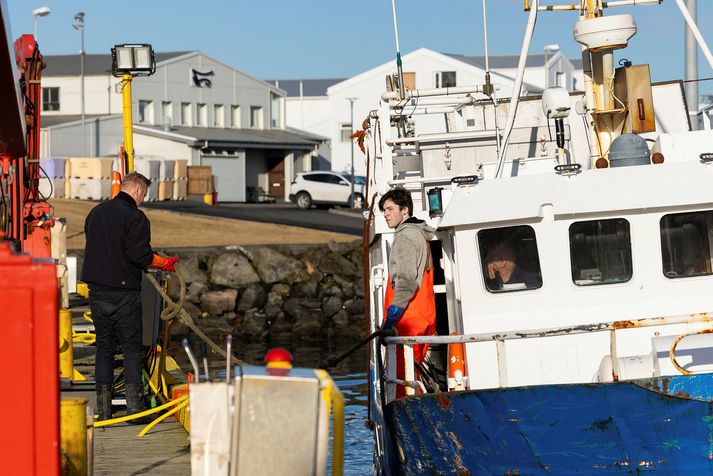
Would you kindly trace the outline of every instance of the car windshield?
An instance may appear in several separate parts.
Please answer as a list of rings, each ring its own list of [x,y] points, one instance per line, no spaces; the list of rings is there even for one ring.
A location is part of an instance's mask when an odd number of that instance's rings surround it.
[[[366,185],[366,177],[364,176],[355,176],[354,184],[357,185]],[[351,182],[351,174],[342,174],[344,178]]]

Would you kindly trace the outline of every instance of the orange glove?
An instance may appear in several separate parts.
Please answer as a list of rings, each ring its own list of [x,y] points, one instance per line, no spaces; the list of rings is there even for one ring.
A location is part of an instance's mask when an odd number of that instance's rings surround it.
[[[170,258],[172,257],[165,258],[154,253],[152,261],[148,268],[159,269],[165,271],[176,272],[174,264],[181,260],[178,258]]]

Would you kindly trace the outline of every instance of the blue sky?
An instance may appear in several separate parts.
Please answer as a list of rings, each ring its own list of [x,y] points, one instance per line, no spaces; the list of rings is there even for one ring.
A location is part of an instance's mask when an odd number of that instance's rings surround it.
[[[108,53],[114,44],[134,42],[151,43],[157,51],[199,50],[259,78],[297,78],[348,77],[395,58],[390,0],[363,0],[358,2],[337,0],[171,0],[6,0],[10,13],[11,30],[14,37],[33,31],[32,9],[45,5],[51,8],[52,14],[39,20],[39,46],[45,54],[71,54],[80,51],[80,35],[71,25],[74,13],[85,11],[85,45],[88,53]],[[402,55],[423,46],[441,52],[477,55],[483,54],[482,0],[396,0]],[[637,63],[650,63],[653,81],[683,78],[683,21],[673,0],[665,0],[662,5],[656,5],[609,9],[607,14],[634,13],[639,29],[628,49],[617,53],[617,58],[626,57]],[[521,0],[487,0],[490,54],[515,54],[519,52],[527,17]],[[540,52],[545,44],[558,43],[567,57],[580,57],[579,48],[571,36],[576,13],[540,12],[531,52]],[[698,22],[709,45],[713,48],[713,0],[698,0]],[[699,77],[712,77],[713,72],[704,59],[699,56]],[[713,80],[701,84],[701,93],[713,94]],[[577,3],[560,0],[544,0],[547,4]]]

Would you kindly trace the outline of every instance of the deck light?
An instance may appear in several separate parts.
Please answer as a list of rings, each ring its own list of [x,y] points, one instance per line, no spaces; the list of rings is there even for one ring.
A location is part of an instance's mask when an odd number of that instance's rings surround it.
[[[430,218],[443,216],[442,197],[442,187],[436,187],[429,190],[427,194],[428,198],[429,216]]]
[[[154,73],[156,68],[154,53],[150,44],[127,44],[125,45],[117,45],[111,49],[112,53],[112,74],[116,77],[120,77],[125,74],[129,74],[133,76],[148,76]]]

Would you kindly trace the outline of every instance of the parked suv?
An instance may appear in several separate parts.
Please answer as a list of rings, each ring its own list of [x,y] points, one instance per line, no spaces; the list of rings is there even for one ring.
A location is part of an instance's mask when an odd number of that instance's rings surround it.
[[[313,205],[335,205],[352,206],[351,188],[351,175],[327,171],[299,172],[291,186],[292,192],[288,198],[301,209],[308,209]],[[355,175],[353,208],[363,208],[364,202],[364,190],[366,182],[365,177]]]

